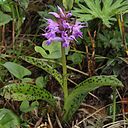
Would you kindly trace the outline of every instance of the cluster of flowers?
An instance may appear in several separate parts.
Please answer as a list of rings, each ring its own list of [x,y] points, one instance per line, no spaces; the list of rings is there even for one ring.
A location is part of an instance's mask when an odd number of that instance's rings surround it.
[[[46,19],[47,21],[48,26],[47,26],[45,30],[45,34],[41,34],[46,38],[47,38],[46,44],[48,45],[52,43],[52,42],[56,42],[58,41],[63,43],[63,47],[68,47],[71,41],[76,40],[76,38],[81,37],[82,37],[82,32],[79,30],[84,27],[81,22],[75,21],[73,24],[70,19],[72,15],[70,12],[67,13],[58,6],[57,9],[58,7],[58,13],[54,12],[50,12],[49,14],[53,15],[56,19],[55,21],[51,19]]]

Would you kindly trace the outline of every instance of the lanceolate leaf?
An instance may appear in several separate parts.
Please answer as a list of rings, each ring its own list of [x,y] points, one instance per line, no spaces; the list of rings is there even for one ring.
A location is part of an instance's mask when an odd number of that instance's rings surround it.
[[[6,99],[10,99],[18,101],[22,101],[26,100],[30,101],[37,100],[43,100],[54,106],[55,104],[55,99],[54,99],[52,94],[50,94],[47,90],[43,89],[42,88],[38,86],[25,83],[18,83],[16,84],[10,84],[6,86],[5,86],[1,89],[1,93],[0,94],[6,98]]]
[[[39,59],[32,57],[25,56],[21,56],[21,58],[27,62],[32,64],[40,68],[41,68],[50,74],[58,81],[61,86],[63,85],[62,76],[59,72],[49,65],[49,64],[45,62],[41,59]]]
[[[94,76],[92,77],[87,79],[78,85],[69,95],[65,102],[64,106],[64,110],[65,112],[63,117],[63,121],[65,122],[70,120],[70,119],[79,107],[81,102],[82,102],[89,92],[94,90],[98,88],[98,87],[105,86],[113,86],[111,87],[123,86],[121,82],[114,76]]]

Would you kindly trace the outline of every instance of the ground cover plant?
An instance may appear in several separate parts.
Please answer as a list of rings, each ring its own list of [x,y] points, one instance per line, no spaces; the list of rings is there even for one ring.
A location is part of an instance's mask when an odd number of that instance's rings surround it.
[[[0,20],[0,71],[0,77],[0,128],[40,128],[44,127],[49,128],[99,128],[128,127],[127,117],[128,107],[127,99],[128,87],[127,89],[128,81],[127,67],[128,62],[127,58],[128,54],[127,41],[128,43],[128,0],[72,0],[58,0],[54,1],[36,0],[37,1],[29,0],[16,1],[10,0],[0,0],[0,14],[2,18]]]

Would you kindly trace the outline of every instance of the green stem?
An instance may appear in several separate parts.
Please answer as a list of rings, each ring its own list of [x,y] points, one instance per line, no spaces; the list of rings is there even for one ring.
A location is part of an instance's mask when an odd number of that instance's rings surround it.
[[[62,55],[62,61],[63,75],[63,85],[64,97],[64,101],[65,101],[68,95],[68,91],[67,82],[67,69],[66,62],[65,49],[62,45],[61,47]]]
[[[113,87],[113,122],[117,121],[116,120],[116,89],[117,88]]]

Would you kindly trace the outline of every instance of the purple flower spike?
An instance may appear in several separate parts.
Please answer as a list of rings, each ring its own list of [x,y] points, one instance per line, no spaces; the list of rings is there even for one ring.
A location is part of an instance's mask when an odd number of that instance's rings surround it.
[[[46,38],[47,38],[47,41],[45,43],[48,45],[52,43],[53,42],[61,42],[63,43],[63,47],[69,47],[71,41],[76,40],[76,38],[80,37],[81,39],[82,37],[82,32],[79,30],[84,27],[85,27],[81,22],[77,22],[77,21],[74,23],[71,22],[70,18],[72,15],[69,11],[68,13],[63,10],[58,6],[57,5],[58,11],[58,13],[54,12],[50,12],[49,14],[53,15],[56,19],[56,21],[54,21],[51,19],[46,19],[47,21],[48,26],[47,26],[45,30],[45,34],[41,34]]]

